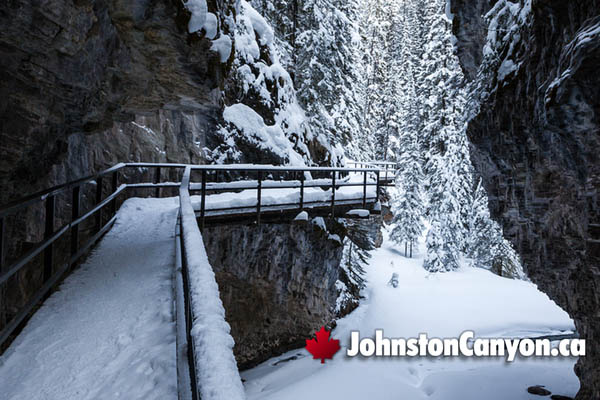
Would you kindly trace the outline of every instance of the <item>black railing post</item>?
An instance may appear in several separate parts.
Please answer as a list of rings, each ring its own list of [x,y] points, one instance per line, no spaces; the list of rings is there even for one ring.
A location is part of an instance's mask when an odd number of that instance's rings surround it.
[[[119,172],[115,171],[112,176],[112,192],[111,194],[116,192],[118,190],[119,180]],[[115,215],[117,211],[117,198],[115,197],[111,202],[111,216]]]
[[[73,187],[72,196],[72,216],[71,220],[72,222],[79,218],[80,210],[80,186]],[[71,228],[71,254],[72,256],[76,254],[78,250],[79,246],[79,225],[76,225]]]
[[[54,234],[55,206],[55,195],[47,197],[45,206],[46,210],[45,217],[45,233],[44,238],[48,239]],[[44,250],[44,260],[43,281],[46,282],[50,280],[52,275],[53,259],[53,242]]]
[[[262,192],[262,180],[263,176],[262,171],[258,171],[258,183],[257,204],[257,224],[260,225],[261,221],[261,212]]]
[[[201,198],[201,229],[203,230],[205,226],[205,220],[206,202],[206,198],[207,176],[207,172],[206,170],[202,170],[202,177]]]
[[[187,351],[186,351],[188,360],[191,390],[191,400],[199,400],[200,398],[198,391],[195,357],[194,350],[194,340],[192,336],[193,315],[190,294],[190,290],[189,275],[183,228],[183,224],[180,220],[180,227],[179,238],[181,249],[182,275],[184,298],[184,315],[186,333]]]
[[[4,229],[4,217],[0,217],[0,275],[4,269],[4,236],[5,238]],[[4,300],[0,307],[0,326],[6,326],[7,321],[6,310],[6,302]],[[6,285],[0,283],[0,298],[4,299],[5,295]]]
[[[301,182],[300,193],[300,209],[303,210],[304,208],[304,204],[305,184],[305,175],[304,171],[301,171],[300,182]]]
[[[156,184],[157,185],[161,183],[161,168],[157,166],[154,180],[154,184]],[[158,186],[155,191],[155,196],[156,198],[160,198],[161,190]]]
[[[99,176],[96,180],[96,191],[95,206],[99,205],[102,201],[103,183],[103,178]],[[95,222],[96,224],[96,231],[98,232],[101,230],[102,226],[102,222],[103,216],[102,218],[103,211],[101,208],[96,214]]]
[[[1,217],[0,220],[0,274],[3,270],[4,266],[4,254],[5,256],[4,247],[4,240],[5,236],[4,225],[4,217]]]
[[[376,202],[379,201],[380,184],[380,170],[377,170],[377,176],[376,193]]]
[[[335,218],[335,206],[336,186],[336,171],[333,171],[332,174],[332,201],[331,205],[332,209],[331,214],[332,214],[332,218]]]
[[[363,209],[366,209],[367,199],[367,186],[368,174],[366,170],[364,173],[363,193]]]

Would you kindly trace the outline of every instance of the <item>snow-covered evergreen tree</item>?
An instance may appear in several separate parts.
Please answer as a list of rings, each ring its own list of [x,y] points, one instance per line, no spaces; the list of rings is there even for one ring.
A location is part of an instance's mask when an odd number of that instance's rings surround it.
[[[296,58],[296,83],[299,99],[308,113],[310,127],[318,134],[323,134],[333,145],[348,146],[354,141],[352,135],[362,129],[362,113],[360,109],[360,95],[359,84],[361,80],[357,54],[360,43],[357,24],[348,18],[357,14],[355,1],[329,0],[305,0],[302,4],[298,27]],[[330,160],[333,164],[337,160]]]
[[[514,250],[502,236],[501,228],[489,217],[485,192],[480,186],[474,192],[466,133],[467,110],[465,83],[453,44],[451,22],[446,13],[445,0],[292,0],[251,0],[253,6],[271,22],[275,36],[271,50],[277,52],[279,62],[290,72],[299,102],[306,115],[302,126],[308,138],[317,138],[332,150],[316,162],[322,164],[339,164],[344,153],[346,157],[362,161],[377,159],[398,162],[399,169],[396,181],[397,195],[391,201],[395,213],[391,238],[401,245],[413,243],[422,233],[424,219],[432,226],[427,238],[428,255],[424,265],[431,272],[456,269],[463,254],[473,260],[474,265],[494,270],[513,271],[517,277],[521,268]],[[368,250],[351,241],[345,245],[345,261],[364,265]],[[508,6],[497,6],[490,14],[490,18],[504,21],[524,17]],[[293,140],[288,125],[299,121],[282,119],[277,122]],[[259,74],[257,82],[249,82],[248,88],[258,84],[263,75]],[[287,83],[282,93],[290,93]]]
[[[492,239],[495,233],[494,224],[490,217],[488,206],[488,199],[480,181],[475,190],[473,196],[469,221],[469,234],[466,243],[465,253],[472,260],[475,266],[488,269],[491,269],[494,257]]]
[[[334,28],[338,34],[338,41],[341,76],[342,80],[337,83],[340,94],[338,103],[334,107],[333,117],[337,137],[341,138],[347,156],[353,159],[364,158],[366,154],[369,160],[372,156],[368,154],[371,146],[369,138],[366,134],[363,106],[365,91],[364,68],[362,62],[363,45],[359,26],[360,4],[358,0],[334,0],[334,5],[338,11],[336,12],[337,18]]]
[[[493,237],[496,244],[494,251],[495,256],[491,270],[501,276],[516,279],[526,279],[521,260],[511,243],[503,237],[503,232],[494,220],[494,223],[498,227],[496,228],[497,234]]]
[[[401,246],[404,244],[405,250],[413,245],[421,235],[424,229],[422,220],[425,208],[424,203],[425,199],[423,193],[424,177],[422,165],[424,159],[421,152],[420,133],[420,119],[415,74],[419,67],[419,62],[417,49],[418,39],[415,28],[416,14],[413,3],[404,2],[398,10],[399,21],[395,25],[395,36],[400,45],[390,46],[395,56],[395,76],[400,88],[397,92],[397,100],[398,112],[397,116],[398,134],[392,141],[392,151],[398,164],[398,171],[395,183],[397,189],[397,193],[392,202],[394,214],[393,227],[390,238]]]
[[[421,160],[416,139],[411,143],[406,143],[399,161],[400,168],[395,181],[397,194],[393,202],[393,210],[394,215],[393,222],[394,227],[391,232],[390,238],[400,245],[404,244],[405,248],[410,247],[412,253],[413,246],[421,235],[424,229],[422,219],[424,212],[424,199],[422,193],[423,176],[421,168]]]
[[[387,150],[389,146],[388,126],[387,122],[390,115],[386,109],[388,105],[385,99],[391,99],[390,94],[396,91],[397,87],[391,88],[390,79],[391,73],[389,63],[390,59],[389,52],[389,42],[392,37],[391,32],[393,8],[397,2],[384,0],[364,0],[364,11],[361,33],[365,49],[363,56],[363,62],[365,66],[366,80],[364,111],[366,121],[365,125],[373,144],[374,150],[374,159],[383,160],[387,158]]]
[[[428,147],[426,155],[426,172],[428,179],[429,206],[427,212],[434,232],[429,234],[427,239],[428,253],[424,267],[431,271],[450,270],[457,269],[461,251],[464,247],[468,202],[472,185],[472,174],[466,135],[466,122],[464,118],[466,99],[463,87],[463,76],[452,44],[451,22],[445,14],[445,2],[441,0],[429,2],[426,9],[430,28],[426,38],[426,45],[422,63],[425,84],[429,88],[428,97],[424,99],[425,118],[424,133]],[[442,260],[444,265],[440,266]]]
[[[474,192],[469,221],[469,226],[466,253],[476,267],[488,269],[502,276],[513,278],[523,278],[524,274],[520,260],[511,244],[504,238],[502,230],[498,224],[492,220],[490,215],[487,195],[480,180]]]
[[[499,227],[490,217],[473,209],[473,199],[483,194],[473,191],[473,173],[466,134],[468,112],[466,83],[453,46],[452,23],[446,12],[446,2],[442,0],[427,1],[423,0],[401,1],[364,0],[365,7],[361,32],[366,49],[364,58],[367,74],[365,109],[368,130],[374,143],[377,159],[399,161],[399,169],[396,181],[397,195],[392,201],[392,208],[395,213],[391,238],[400,245],[413,242],[422,232],[422,220],[427,219],[432,227],[427,237],[428,254],[423,267],[431,271],[446,271],[456,269],[463,255],[470,257],[476,252],[477,265],[487,268],[503,263],[503,269],[518,271],[518,261],[512,248],[503,238]]]
[[[346,313],[357,306],[360,292],[365,286],[365,268],[368,264],[371,257],[370,251],[374,249],[374,242],[377,229],[374,229],[372,225],[363,221],[347,220],[345,222],[347,232],[347,236],[344,241],[344,248],[341,261],[340,280],[337,285],[339,293],[336,309],[338,315]]]
[[[276,50],[278,50],[280,62],[293,78],[295,73],[296,40],[298,31],[297,27],[301,4],[301,0],[251,0],[250,2],[257,11],[268,20],[275,33]]]

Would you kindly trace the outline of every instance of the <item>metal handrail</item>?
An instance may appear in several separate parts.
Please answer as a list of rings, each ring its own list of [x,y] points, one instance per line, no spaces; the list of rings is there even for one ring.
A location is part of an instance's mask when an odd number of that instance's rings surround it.
[[[191,395],[191,400],[198,400],[200,397],[199,391],[198,376],[196,368],[195,340],[192,332],[194,316],[190,291],[190,281],[187,257],[185,243],[185,230],[191,228],[184,226],[184,219],[182,214],[186,206],[191,207],[191,202],[189,190],[191,177],[191,169],[188,165],[185,169],[180,186],[180,190],[179,199],[180,203],[179,216],[179,251],[181,251],[181,267],[183,296],[184,318],[185,326],[183,327],[186,347],[185,357],[187,358],[187,371],[189,375],[189,387],[185,388],[185,395]],[[187,377],[183,378],[187,380]]]
[[[93,175],[78,179],[74,181],[52,187],[52,188],[44,190],[16,200],[0,207],[0,218],[4,217],[20,209],[35,203],[43,201],[47,198],[58,194],[64,191],[75,187],[79,187],[85,184],[89,183],[107,175],[117,172],[128,165],[121,163],[110,168]]]

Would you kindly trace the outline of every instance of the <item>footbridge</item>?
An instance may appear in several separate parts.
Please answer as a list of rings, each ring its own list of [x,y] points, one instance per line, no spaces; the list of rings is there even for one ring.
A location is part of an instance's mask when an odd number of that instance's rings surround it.
[[[204,227],[225,224],[256,224],[297,220],[308,217],[365,218],[381,212],[380,195],[385,187],[393,185],[396,167],[394,163],[372,163],[351,162],[349,168],[289,167],[255,165],[197,165],[154,163],[134,163],[120,164],[94,175],[63,184],[17,200],[0,208],[0,297],[17,284],[23,271],[29,271],[39,282],[39,288],[24,299],[19,309],[0,318],[0,349],[5,350],[32,315],[91,249],[115,224],[120,204],[130,197],[179,198],[173,223],[176,255],[174,272],[177,363],[177,390],[179,399],[220,398],[234,400],[240,392],[223,391],[215,386],[224,380],[240,381],[238,372],[230,367],[235,364],[231,346],[223,342],[223,335],[229,335],[228,331],[206,328],[210,325],[226,324],[214,275],[204,252],[201,233]],[[23,221],[32,221],[32,215],[43,232],[23,232]],[[29,237],[27,246],[20,245]],[[100,256],[110,259],[110,254]]]

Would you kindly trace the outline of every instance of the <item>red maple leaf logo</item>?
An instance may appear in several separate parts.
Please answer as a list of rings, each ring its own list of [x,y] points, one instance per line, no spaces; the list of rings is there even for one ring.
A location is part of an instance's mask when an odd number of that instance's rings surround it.
[[[306,350],[313,355],[313,359],[321,359],[321,364],[325,363],[325,359],[332,359],[333,357],[341,348],[339,344],[339,340],[333,339],[329,340],[330,335],[330,331],[327,331],[323,326],[316,334],[316,339],[306,340]]]

